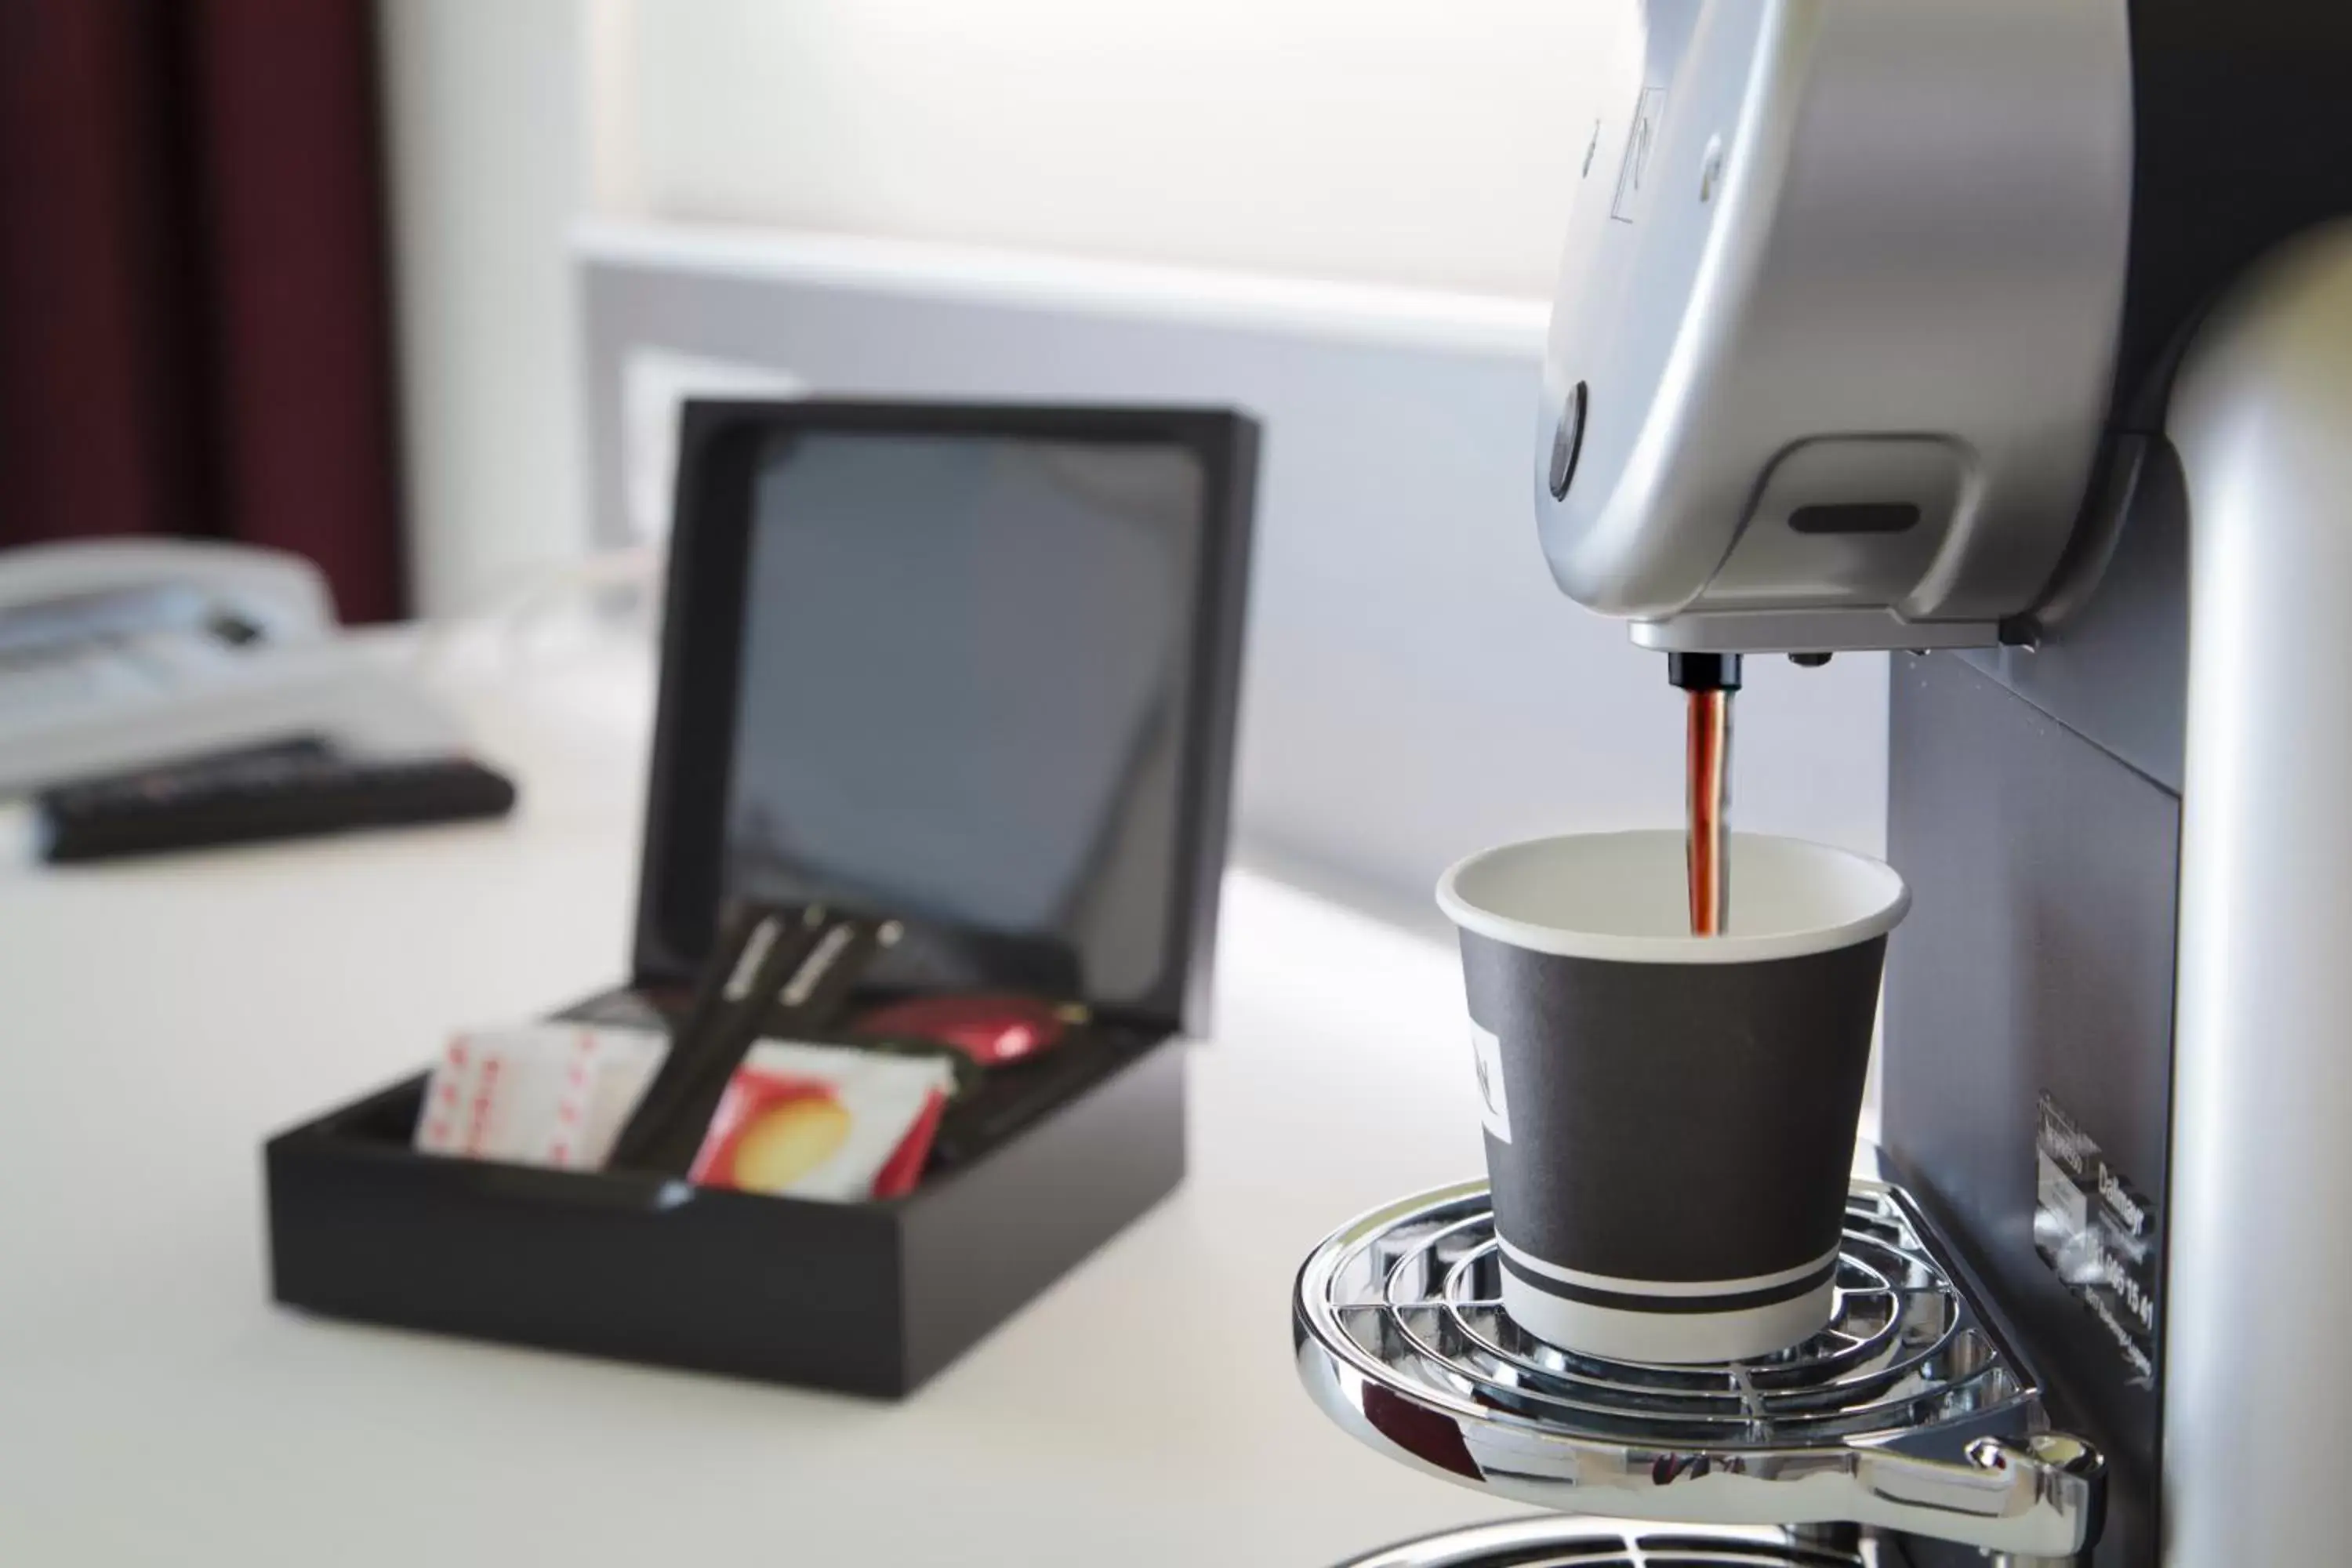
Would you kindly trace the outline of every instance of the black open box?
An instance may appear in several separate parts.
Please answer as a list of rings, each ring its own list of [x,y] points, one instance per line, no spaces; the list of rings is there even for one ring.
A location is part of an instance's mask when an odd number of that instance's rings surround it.
[[[674,1016],[730,895],[821,898],[918,917],[945,941],[908,944],[872,977],[879,994],[1002,984],[1081,996],[1095,1013],[1087,1038],[1008,1073],[950,1112],[933,1172],[904,1199],[844,1205],[703,1188],[649,1171],[570,1172],[425,1156],[411,1150],[423,1073],[278,1135],[265,1150],[274,1295],[282,1302],[336,1316],[872,1394],[909,1393],[1176,1186],[1184,1166],[1184,1035],[1204,1027],[1230,785],[1257,434],[1250,421],[1224,411],[729,402],[690,404],[684,421],[632,982],[564,1015],[621,1023]],[[894,748],[945,774],[876,777]],[[964,751],[922,759],[943,736]]]

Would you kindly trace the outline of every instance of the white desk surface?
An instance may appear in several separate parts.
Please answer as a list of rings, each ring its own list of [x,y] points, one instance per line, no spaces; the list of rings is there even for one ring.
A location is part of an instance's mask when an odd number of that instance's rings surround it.
[[[276,1308],[267,1297],[259,1146],[266,1135],[419,1066],[452,1026],[526,1018],[622,978],[634,890],[646,679],[628,662],[604,668],[440,677],[471,718],[483,752],[519,774],[524,804],[512,820],[51,872],[0,848],[0,1563],[14,1564],[1327,1564],[1402,1537],[1514,1511],[1362,1451],[1309,1405],[1292,1372],[1287,1301],[1294,1268],[1320,1236],[1368,1206],[1480,1170],[1476,1118],[1452,952],[1243,871],[1225,884],[1216,1035],[1193,1055],[1191,1175],[1178,1193],[906,1403],[892,1405],[339,1323]]]

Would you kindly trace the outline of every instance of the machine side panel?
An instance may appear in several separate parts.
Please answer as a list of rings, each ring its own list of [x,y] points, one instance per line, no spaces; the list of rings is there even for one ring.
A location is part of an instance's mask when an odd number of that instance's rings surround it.
[[[2170,1224],[2179,1244],[2167,1279],[2165,1494],[2169,1564],[2343,1563],[2352,1535],[2352,1453],[2345,1406],[2352,1365],[2344,1304],[2352,1299],[2352,1231],[2343,1218],[2352,1178],[2352,1072],[2347,1072],[2347,1018],[2352,1018],[2352,727],[2345,724],[2345,671],[2352,666],[2352,217],[2295,240],[2257,268],[2206,322],[2181,369],[2166,424],[2180,458],[2191,512],[2190,623]]]
[[[2049,1233],[2049,1105],[2140,1196],[2116,1201],[2146,1210],[2144,1279],[2160,1279],[2167,1166],[2179,807],[2178,797],[1956,657],[1899,656],[1892,666],[1889,857],[1914,889],[1914,909],[1891,942],[1885,1007],[1884,1142],[1932,1213],[1958,1239],[2051,1388],[2055,1416],[2100,1445],[2111,1460],[2109,1527],[2094,1561],[2103,1568],[2144,1568],[2157,1562],[2158,1397],[2116,1320],[2128,1315],[2093,1288],[2084,1258]]]
[[[2162,437],[2148,438],[2111,554],[2086,603],[2046,631],[2039,648],[1971,649],[1958,655],[2177,795],[2182,777],[2188,648],[2187,584],[2188,515],[2179,457]]]
[[[2331,0],[2131,0],[2135,139],[2130,260],[2116,379],[2116,424],[2149,432],[2162,427],[2173,354],[2202,312],[2245,268],[2284,237],[2352,208],[2352,117],[2344,113],[2344,70],[2352,55],[2352,5]]]

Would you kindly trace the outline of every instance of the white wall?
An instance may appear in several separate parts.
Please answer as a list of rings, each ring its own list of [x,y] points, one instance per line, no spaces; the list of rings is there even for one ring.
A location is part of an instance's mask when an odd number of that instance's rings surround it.
[[[430,616],[466,608],[533,571],[577,556],[587,544],[577,295],[565,242],[587,192],[581,7],[577,0],[389,0],[380,10],[391,181],[411,582],[415,607]]]
[[[1548,297],[1573,165],[1592,117],[1590,64],[1621,0],[389,0],[381,7],[393,180],[413,581],[424,613],[457,611],[586,546],[576,290],[565,238],[583,216],[656,217],[950,242],[1534,298]]]
[[[635,11],[611,27],[634,32],[635,103],[613,101],[627,73],[608,72],[603,111],[615,156],[634,163],[612,180],[652,216],[980,244],[1548,298],[1571,181],[1592,119],[1592,68],[1604,31],[1626,7],[1611,0],[610,0]]]
[[[1478,836],[1659,817],[1678,797],[1674,711],[1649,660],[1550,590],[1525,502],[1535,345],[1570,184],[1594,115],[1590,68],[1623,0],[385,0],[417,579],[428,612],[471,604],[517,573],[588,547],[584,396],[599,400],[607,542],[625,538],[622,369],[634,346],[662,350],[670,371],[741,361],[831,390],[1207,398],[1270,415],[1244,830],[1258,846],[1420,909],[1433,864]],[[1875,847],[1883,818],[1883,665],[1874,658],[1805,679],[1759,670],[1741,761],[1742,822]],[[581,218],[603,216],[687,246],[677,274],[583,322],[568,237]],[[705,310],[700,274],[749,266],[772,243],[794,257],[793,287]],[[1468,334],[1462,364],[1418,370],[1401,341],[1433,347],[1425,320]],[[974,277],[1045,291],[976,310]],[[1053,263],[971,254],[972,246],[1100,259]],[[580,342],[598,333],[600,384],[586,386]],[[1497,321],[1523,346],[1492,361]],[[783,228],[866,237],[761,239]],[[1326,711],[1339,694],[1370,706],[1362,715]]]

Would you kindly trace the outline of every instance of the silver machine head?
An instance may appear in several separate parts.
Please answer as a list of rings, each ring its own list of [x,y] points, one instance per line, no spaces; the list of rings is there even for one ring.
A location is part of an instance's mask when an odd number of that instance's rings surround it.
[[[1575,195],[1538,416],[1535,491],[1543,548],[1559,586],[1591,609],[1632,620],[1637,643],[1671,651],[1742,653],[1987,646],[2049,594],[2084,504],[2111,400],[2131,221],[2134,79],[2123,0],[1644,0],[1622,16]]]

